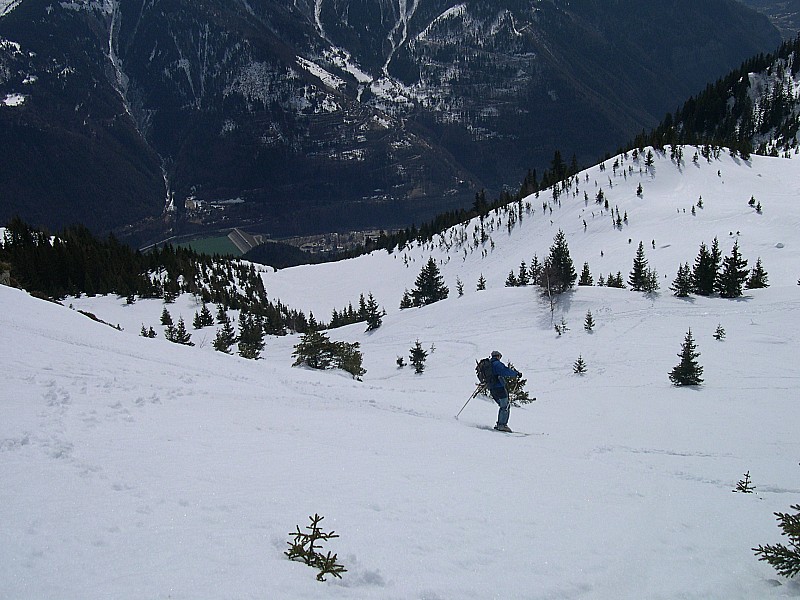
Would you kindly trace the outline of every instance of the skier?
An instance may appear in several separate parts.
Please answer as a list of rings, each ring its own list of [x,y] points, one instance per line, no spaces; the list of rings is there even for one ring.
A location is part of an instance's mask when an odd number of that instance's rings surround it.
[[[515,370],[511,369],[501,362],[502,354],[496,350],[491,353],[492,372],[494,375],[494,381],[488,385],[491,396],[499,406],[498,419],[494,429],[504,432],[511,433],[512,431],[508,426],[510,410],[510,403],[506,386],[505,379],[509,377],[522,377],[522,373]]]

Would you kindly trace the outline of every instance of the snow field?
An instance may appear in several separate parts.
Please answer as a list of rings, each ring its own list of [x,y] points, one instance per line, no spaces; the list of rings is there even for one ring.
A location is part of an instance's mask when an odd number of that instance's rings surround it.
[[[493,253],[414,249],[407,268],[400,252],[264,274],[269,296],[324,318],[370,290],[388,311],[382,327],[368,334],[360,323],[329,332],[331,339],[360,342],[367,372],[362,383],[343,373],[290,368],[296,336],[268,339],[262,361],[248,361],[212,351],[213,328],[192,331],[195,348],[166,343],[159,322],[162,302],[85,297],[66,301],[124,329],[122,333],[71,311],[0,286],[0,331],[5,382],[0,391],[0,582],[0,598],[285,598],[444,599],[667,598],[744,600],[798,596],[800,588],[754,558],[752,546],[782,541],[773,512],[784,511],[800,497],[796,348],[800,302],[795,162],[754,157],[751,165],[728,157],[694,167],[688,148],[682,170],[662,156],[640,200],[632,176],[608,189],[611,164],[587,172],[629,216],[629,227],[616,232],[605,215],[582,227],[583,193],[543,217],[541,206],[509,235],[504,224],[492,231]],[[772,285],[735,300],[672,297],[665,284],[656,296],[599,287],[579,288],[561,298],[554,316],[532,288],[503,288],[506,273],[537,253],[542,260],[559,226],[565,230],[576,270],[588,259],[594,275],[629,271],[640,238],[650,264],[672,281],[679,261],[693,263],[700,242],[719,237],[723,254],[730,253],[728,230],[740,231],[740,247],[751,266],[760,254]],[[453,418],[475,388],[474,363],[495,348],[524,373],[534,403],[512,411],[510,426],[531,435],[519,438],[479,429],[494,423],[497,405],[481,396],[469,402],[458,421]],[[282,556],[291,532],[318,512],[340,537],[325,544],[348,570],[341,581],[316,582],[314,570]],[[427,307],[398,311],[397,306],[429,255],[438,258],[451,298]],[[697,342],[705,383],[699,388],[674,388],[667,378],[690,326]],[[417,340],[431,352],[422,376],[394,364]],[[167,309],[190,325],[197,303],[184,295]],[[731,492],[747,470],[756,488],[754,495]],[[138,337],[143,322],[160,332],[155,341]],[[571,373],[579,353],[588,364],[585,376]],[[582,328],[587,309],[598,323],[591,335]],[[746,206],[751,194],[763,203],[763,216]],[[558,337],[552,326],[563,317],[571,330]],[[702,194],[705,207],[692,218],[689,207]],[[490,287],[479,294],[473,286],[482,272]],[[718,323],[728,332],[723,342],[711,337]],[[465,282],[465,297],[455,294],[456,275]]]

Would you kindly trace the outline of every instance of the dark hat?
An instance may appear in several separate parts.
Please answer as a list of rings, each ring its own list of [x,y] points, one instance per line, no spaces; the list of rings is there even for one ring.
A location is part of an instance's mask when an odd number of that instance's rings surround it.
[[[492,351],[491,356],[493,358],[498,358],[498,359],[502,357],[502,355],[499,351],[495,350],[496,351]]]

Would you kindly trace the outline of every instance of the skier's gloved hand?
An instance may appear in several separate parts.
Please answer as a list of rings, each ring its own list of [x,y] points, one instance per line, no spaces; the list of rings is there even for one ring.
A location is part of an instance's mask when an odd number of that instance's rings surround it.
[[[522,372],[517,371],[517,376],[518,378],[522,378]]]

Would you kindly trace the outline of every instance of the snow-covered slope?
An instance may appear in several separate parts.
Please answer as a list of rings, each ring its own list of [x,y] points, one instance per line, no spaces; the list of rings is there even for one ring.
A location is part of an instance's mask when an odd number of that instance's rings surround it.
[[[656,159],[655,176],[643,175],[643,199],[635,194],[640,172],[614,178],[612,162],[581,175],[580,192],[542,216],[544,192],[509,236],[505,223],[491,233],[494,251],[434,248],[383,253],[338,264],[283,270],[266,278],[271,296],[321,314],[371,289],[389,311],[382,327],[367,335],[362,323],[329,332],[333,339],[361,342],[367,372],[362,383],[340,373],[290,368],[295,336],[268,339],[263,361],[249,361],[211,351],[212,328],[193,333],[193,348],[137,336],[142,323],[157,327],[162,303],[140,300],[130,307],[118,298],[71,299],[71,303],[125,329],[120,331],[0,285],[0,323],[5,381],[0,390],[0,564],[1,598],[527,598],[637,598],[749,599],[798,596],[800,588],[755,559],[751,547],[782,540],[772,512],[786,511],[800,496],[796,351],[799,343],[797,161],[755,158],[749,165],[726,157],[693,165],[690,149],[681,171],[667,158]],[[554,313],[571,327],[560,338],[553,330],[551,312],[531,288],[503,288],[506,272],[536,253],[543,258],[558,227],[565,230],[576,265],[588,260],[594,274],[629,271],[638,240],[645,240],[649,263],[671,281],[679,262],[693,261],[699,243],[718,236],[725,255],[737,230],[745,258],[761,256],[772,286],[736,300],[674,297],[666,290],[651,296],[624,290],[585,286],[565,295]],[[477,397],[454,419],[474,389],[474,360],[497,348],[524,373],[536,402],[512,411],[510,426],[530,436],[512,437],[479,428],[495,423],[496,405]],[[291,532],[318,512],[340,537],[325,544],[348,570],[341,581],[316,582],[314,570],[282,556]],[[424,308],[397,311],[396,304],[430,254],[440,261],[452,297]],[[667,377],[689,327],[696,338],[706,381],[700,388],[674,388]],[[620,232],[593,202],[594,180],[629,219]],[[418,340],[432,351],[421,376],[394,364]],[[197,305],[183,296],[169,310],[189,321]],[[748,471],[756,488],[754,495],[730,492]],[[580,354],[588,365],[587,375],[574,375],[571,366]],[[588,309],[598,324],[590,335],[581,326]],[[486,292],[473,291],[480,272],[489,280]],[[759,216],[746,203],[753,194],[764,206]],[[454,293],[456,275],[466,283],[463,298]],[[721,342],[711,336],[719,323],[728,334]],[[701,193],[704,208],[690,214]]]

